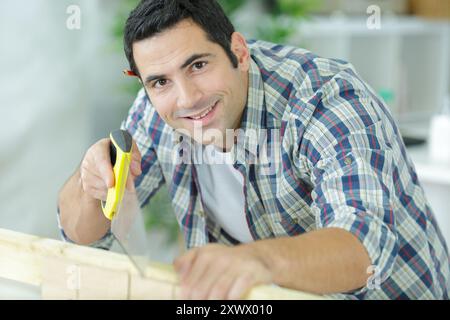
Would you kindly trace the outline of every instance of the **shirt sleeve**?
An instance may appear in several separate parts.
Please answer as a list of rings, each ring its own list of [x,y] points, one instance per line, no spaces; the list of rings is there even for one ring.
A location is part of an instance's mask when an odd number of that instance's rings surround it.
[[[315,133],[316,138],[311,140],[310,150],[317,156],[316,161],[310,161],[312,189],[312,209],[315,214],[317,228],[341,228],[353,234],[364,246],[370,258],[372,265],[367,272],[375,271],[382,282],[388,278],[392,272],[398,249],[395,222],[395,198],[393,182],[394,169],[393,154],[381,119],[374,106],[374,102],[369,95],[355,90],[347,80],[340,80],[334,84],[334,88],[346,88],[324,99],[311,125],[317,129]],[[367,286],[351,294],[361,294],[368,290]]]
[[[106,234],[100,239],[96,241],[89,244],[88,245],[88,246],[101,249],[108,250],[110,249],[113,243],[114,239],[114,238],[110,230],[108,230]],[[57,218],[58,228],[59,228],[62,240],[69,243],[76,243],[70,239],[65,232],[61,224],[60,217],[60,211],[58,207],[57,209]]]

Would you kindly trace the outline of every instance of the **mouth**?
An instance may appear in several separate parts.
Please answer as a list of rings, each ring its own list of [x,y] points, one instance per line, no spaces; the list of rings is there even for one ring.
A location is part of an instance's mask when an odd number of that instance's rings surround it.
[[[215,103],[204,110],[196,114],[191,116],[185,117],[183,118],[195,121],[201,121],[203,125],[204,124],[210,119],[211,119],[218,104],[219,100],[218,99]]]

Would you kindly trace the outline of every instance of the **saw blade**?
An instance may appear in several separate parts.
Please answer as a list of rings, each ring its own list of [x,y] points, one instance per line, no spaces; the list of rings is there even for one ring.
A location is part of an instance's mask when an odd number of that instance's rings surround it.
[[[146,269],[148,262],[148,247],[147,236],[143,216],[135,190],[133,186],[133,190],[125,190],[122,201],[119,206],[119,208],[111,222],[111,231],[119,245],[132,262],[142,277],[146,277]]]

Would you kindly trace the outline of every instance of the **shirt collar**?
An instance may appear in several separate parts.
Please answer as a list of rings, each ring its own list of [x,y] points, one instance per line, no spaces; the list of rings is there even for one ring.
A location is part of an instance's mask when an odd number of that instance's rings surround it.
[[[237,162],[244,164],[252,159],[256,159],[258,148],[258,139],[264,126],[262,123],[263,117],[263,113],[265,112],[264,97],[264,88],[261,74],[258,66],[254,60],[250,58],[249,78],[247,100],[243,113],[238,140],[235,152]]]
[[[250,58],[249,79],[247,101],[244,111],[241,124],[241,128],[244,130],[249,129],[261,129],[261,121],[264,104],[264,90],[263,83],[261,75],[259,68],[254,60]]]

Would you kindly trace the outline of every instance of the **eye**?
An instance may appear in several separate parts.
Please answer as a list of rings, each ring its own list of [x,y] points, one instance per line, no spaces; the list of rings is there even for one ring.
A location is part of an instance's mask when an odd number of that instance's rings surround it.
[[[164,79],[158,79],[160,80],[156,80],[153,84],[152,87],[157,88],[161,88],[165,86],[166,85],[167,85],[168,80]]]
[[[199,70],[205,67],[207,63],[208,62],[202,61],[198,61],[200,62],[196,62],[192,65],[192,69],[195,71],[195,70]]]

